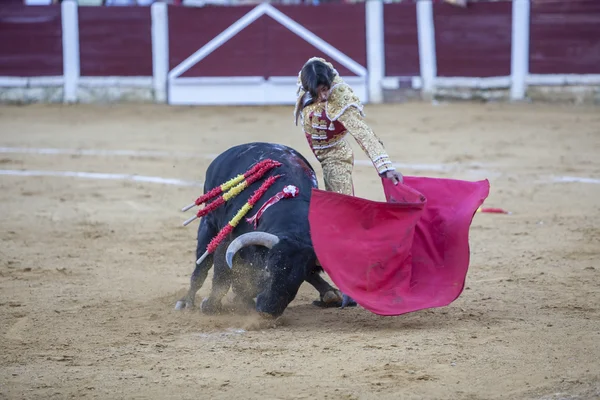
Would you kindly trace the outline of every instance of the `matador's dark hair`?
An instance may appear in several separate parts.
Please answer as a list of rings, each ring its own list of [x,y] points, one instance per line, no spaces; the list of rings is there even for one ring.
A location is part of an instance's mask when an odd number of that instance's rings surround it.
[[[312,103],[318,96],[318,87],[322,85],[328,88],[331,88],[335,75],[335,71],[323,62],[318,60],[314,60],[305,64],[301,70],[300,77],[302,87],[305,92],[301,101],[301,104],[296,113],[296,120],[304,107]]]

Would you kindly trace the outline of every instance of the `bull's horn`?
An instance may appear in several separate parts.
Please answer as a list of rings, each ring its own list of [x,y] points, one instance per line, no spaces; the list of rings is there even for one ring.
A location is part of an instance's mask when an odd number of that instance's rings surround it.
[[[226,261],[230,269],[232,268],[232,262],[235,255],[239,250],[247,246],[254,245],[259,245],[264,246],[270,249],[278,243],[280,239],[275,235],[264,232],[250,232],[242,235],[233,240],[228,247],[226,253]]]

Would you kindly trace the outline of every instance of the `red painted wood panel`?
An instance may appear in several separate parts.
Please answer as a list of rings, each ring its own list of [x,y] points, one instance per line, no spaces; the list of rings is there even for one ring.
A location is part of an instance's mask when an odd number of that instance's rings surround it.
[[[418,42],[417,22],[416,15],[416,7],[414,3],[384,4],[384,32],[385,54],[385,76],[420,76],[420,68]]]
[[[530,49],[530,72],[534,74],[600,74],[600,0],[572,0],[563,2],[533,3],[531,8]]]
[[[36,6],[8,5],[4,4],[0,9],[0,76],[20,76],[24,77],[41,76],[61,76],[63,72],[61,15],[60,6]]]
[[[317,7],[300,5],[278,6],[277,9],[364,67],[367,65],[365,8],[364,4],[330,4],[324,3]],[[311,57],[321,57],[331,62],[342,76],[352,76],[356,75],[338,62],[320,51],[285,27],[269,17],[269,21],[267,25],[267,47],[269,51],[269,57],[268,76],[292,76],[297,75],[303,64]],[[342,14],[344,18],[331,18]]]
[[[182,77],[204,76],[209,77],[242,76],[295,76],[308,58],[315,56],[323,57],[331,61],[342,75],[355,75],[336,61],[327,56],[307,42],[267,15],[263,15],[183,74]],[[360,64],[366,67],[366,49],[364,5],[329,4],[317,7],[297,6],[278,6],[279,10]],[[208,7],[193,9],[188,12],[183,12],[174,8],[169,8],[170,36],[171,51],[169,64],[172,69],[252,9],[253,7]],[[343,11],[346,18],[331,21],[326,25],[326,16],[338,14]],[[319,14],[325,20],[315,19],[315,10],[319,10]]]
[[[508,1],[469,3],[468,8],[462,8],[443,3],[434,3],[434,18],[438,76],[449,77],[456,76],[475,77],[510,76],[511,53],[512,3]]]
[[[187,77],[198,76],[213,77],[236,76],[262,76],[266,75],[267,51],[265,44],[266,40],[266,31],[265,26],[267,17],[264,15],[244,29],[210,54],[181,76]]]
[[[152,48],[150,7],[137,7],[121,6],[119,7],[79,7],[79,20],[81,71],[81,76],[152,76]]]
[[[169,22],[169,63],[171,70],[247,13],[252,10],[252,6],[223,7],[215,6],[208,6],[199,8],[193,7],[183,7],[169,6],[168,10]],[[232,68],[236,71],[241,70],[234,60],[239,60],[241,54],[234,51],[230,59],[223,62],[207,60],[203,60],[182,75],[183,77],[196,76],[206,76],[206,73],[213,73],[207,76],[232,76],[230,72]],[[239,33],[249,36],[251,40],[257,36],[257,25],[253,27],[252,24]],[[226,46],[225,51],[229,53],[237,48],[229,49],[232,45],[226,42],[222,47]],[[223,48],[215,50],[221,52]],[[258,33],[259,38],[263,31]],[[227,75],[221,75],[226,71]],[[253,68],[249,64],[249,69]]]

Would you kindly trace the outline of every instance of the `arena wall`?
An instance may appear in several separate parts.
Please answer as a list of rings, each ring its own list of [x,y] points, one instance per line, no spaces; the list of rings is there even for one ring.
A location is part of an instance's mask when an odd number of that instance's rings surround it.
[[[8,4],[0,7],[0,73],[0,101],[23,101],[27,102],[36,100],[51,101],[62,101],[63,95],[63,70],[61,9],[57,6],[36,8]]]
[[[78,7],[75,2],[67,0],[60,6],[35,6],[5,5],[0,10],[0,101],[19,102],[56,102],[141,101],[177,104],[290,104],[294,99],[298,69],[310,56],[322,56],[332,61],[340,73],[352,83],[367,104],[413,98],[573,100],[600,103],[600,3],[596,0],[576,0],[565,2],[534,0],[479,2],[463,8],[432,0],[384,4],[376,1],[352,4],[227,6],[184,7],[155,4],[151,7]]]

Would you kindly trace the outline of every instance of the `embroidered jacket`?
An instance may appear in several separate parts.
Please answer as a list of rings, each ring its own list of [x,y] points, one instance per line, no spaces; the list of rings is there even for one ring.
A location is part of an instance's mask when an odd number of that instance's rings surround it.
[[[381,141],[364,121],[363,106],[351,87],[343,81],[336,71],[336,76],[331,87],[327,101],[310,104],[303,109],[301,115],[301,120],[306,137],[313,151],[333,148],[343,140],[349,131],[373,163],[379,174],[395,169]],[[296,107],[300,107],[300,103],[304,92],[300,86],[298,91],[299,99]],[[331,64],[327,63],[332,69]]]

